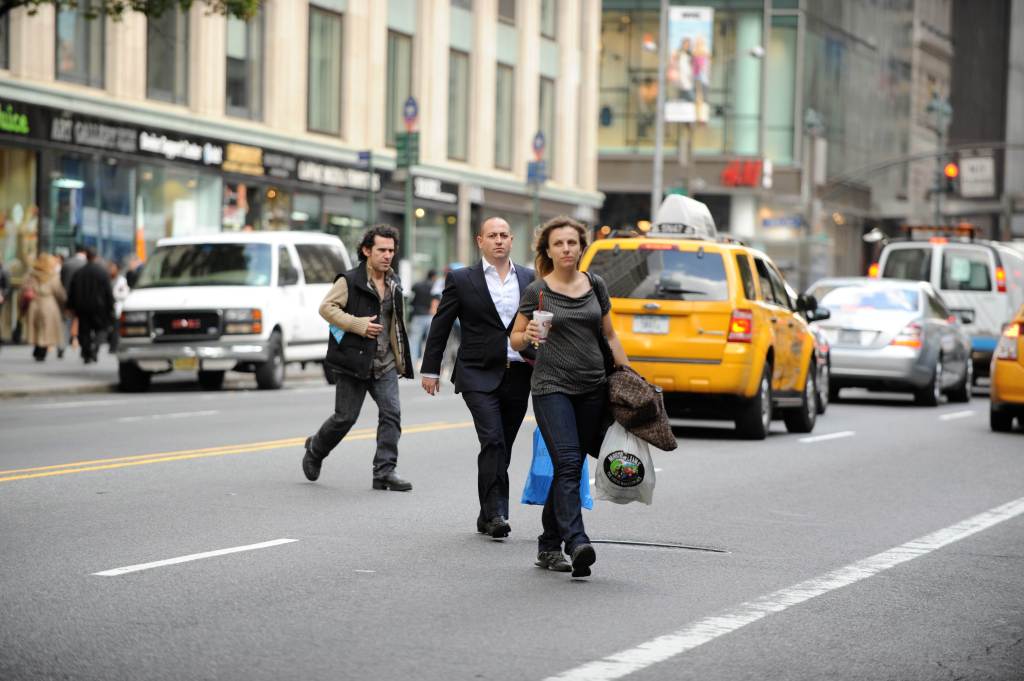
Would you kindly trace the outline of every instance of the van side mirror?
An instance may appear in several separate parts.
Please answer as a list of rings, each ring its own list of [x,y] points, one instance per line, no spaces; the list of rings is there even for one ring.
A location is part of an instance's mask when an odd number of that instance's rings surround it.
[[[285,265],[279,271],[279,286],[293,285],[298,283],[298,270],[292,265]]]

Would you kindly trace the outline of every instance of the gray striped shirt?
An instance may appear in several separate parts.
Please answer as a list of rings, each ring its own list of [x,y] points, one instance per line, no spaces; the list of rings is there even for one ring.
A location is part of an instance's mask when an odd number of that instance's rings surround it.
[[[540,278],[532,282],[523,293],[518,311],[530,320],[538,306],[539,294],[543,290],[543,309],[552,313],[553,318],[547,341],[540,346],[532,376],[531,388],[534,395],[559,393],[576,395],[590,392],[604,384],[606,380],[603,356],[598,338],[602,331],[602,317],[612,309],[604,281],[594,274],[597,292],[592,289],[579,298],[574,298],[555,292]]]

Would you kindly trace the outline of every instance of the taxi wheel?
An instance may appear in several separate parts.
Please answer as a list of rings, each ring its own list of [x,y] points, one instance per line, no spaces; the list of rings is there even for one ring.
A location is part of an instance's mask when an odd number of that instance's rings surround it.
[[[772,406],[772,396],[771,385],[772,367],[770,363],[766,363],[763,372],[757,394],[745,403],[735,421],[736,429],[742,437],[755,440],[762,440],[766,438],[770,429]]]
[[[273,389],[280,389],[284,382],[285,370],[281,336],[276,330],[271,337],[271,352],[269,360],[256,365],[255,375],[258,388],[262,390]]]
[[[198,374],[198,381],[201,387],[205,390],[220,390],[224,382],[226,371],[204,371],[200,370]]]
[[[990,427],[992,431],[999,432],[1012,432],[1014,416],[1008,413],[997,411],[994,407],[990,407]]]
[[[149,388],[151,380],[151,374],[139,368],[137,364],[133,361],[119,362],[119,389],[123,392],[145,392]]]
[[[808,370],[804,388],[801,398],[801,405],[796,408],[787,409],[783,411],[783,418],[788,432],[795,433],[808,433],[812,431],[815,425],[818,412],[817,407],[817,394],[814,364]]]

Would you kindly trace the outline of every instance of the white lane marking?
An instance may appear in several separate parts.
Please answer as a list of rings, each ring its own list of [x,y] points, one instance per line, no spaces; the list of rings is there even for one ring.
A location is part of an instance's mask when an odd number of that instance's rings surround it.
[[[798,442],[805,443],[812,443],[850,437],[856,435],[855,431],[841,431],[838,432],[808,437],[800,438]]]
[[[967,410],[945,414],[938,418],[943,421],[947,421],[970,417],[976,413],[974,410]]]
[[[657,468],[657,466],[654,470],[656,471],[654,472],[660,472],[664,469],[660,468]]]
[[[139,416],[123,417],[116,419],[117,422],[127,423],[128,422],[135,422],[145,420],[152,420],[173,419],[186,418],[196,416],[212,416],[220,413],[216,410],[206,410],[204,411],[182,412],[163,414],[155,414]]]
[[[27,405],[32,408],[41,409],[71,408],[99,406],[108,406],[120,404],[126,404],[132,402],[129,400],[119,400],[68,401],[70,402],[56,402]]]
[[[852,584],[966,538],[1024,513],[1024,496],[945,528],[825,574],[745,603],[729,611],[696,622],[682,629],[545,679],[545,681],[611,681],[679,655],[761,619],[770,614],[778,613],[816,597]]]
[[[198,560],[235,553],[266,548],[299,541],[295,539],[283,538],[265,542],[199,553],[163,560],[127,566],[94,573],[95,576],[116,576],[139,571]]]
[[[374,574],[377,572],[374,570],[369,570],[358,569],[354,570],[355,573],[366,574]]]

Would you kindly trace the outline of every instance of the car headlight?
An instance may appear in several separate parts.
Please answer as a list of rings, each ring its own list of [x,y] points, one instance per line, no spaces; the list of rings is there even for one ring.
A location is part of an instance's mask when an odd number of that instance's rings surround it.
[[[119,335],[122,337],[140,337],[149,335],[149,327],[150,311],[125,311],[120,314]]]
[[[258,334],[262,332],[262,311],[257,308],[244,308],[240,309],[228,309],[224,310],[223,317],[225,324],[224,333],[229,335],[238,334]]]
[[[148,324],[150,312],[146,311],[125,311],[122,315],[122,321],[126,324]]]

